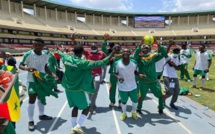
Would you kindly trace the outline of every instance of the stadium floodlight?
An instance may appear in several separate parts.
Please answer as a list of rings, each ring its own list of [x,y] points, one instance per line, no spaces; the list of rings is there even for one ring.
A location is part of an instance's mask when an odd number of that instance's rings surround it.
[[[127,20],[121,20],[121,24],[127,25]]]
[[[77,21],[78,20],[81,22],[85,22],[86,20],[86,18],[84,17],[77,17]]]
[[[34,10],[32,9],[27,8],[23,8],[23,12],[24,12],[30,15],[34,15]]]
[[[169,25],[172,24],[172,20],[165,20],[165,24]]]

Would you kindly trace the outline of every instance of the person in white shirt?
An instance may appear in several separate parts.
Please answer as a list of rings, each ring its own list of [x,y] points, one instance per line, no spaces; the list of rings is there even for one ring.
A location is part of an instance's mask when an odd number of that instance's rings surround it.
[[[208,71],[205,75],[205,80],[209,81],[209,73]],[[199,78],[200,79],[202,79],[201,75]],[[208,51],[208,53],[209,53],[209,52]],[[212,54],[212,56],[213,56],[213,55]]]
[[[174,50],[173,48],[173,54],[169,54],[168,57],[169,55],[170,60],[168,59],[167,63],[164,67],[163,76],[164,84],[167,88],[166,95],[167,98],[171,96],[172,96],[171,102],[170,103],[170,107],[176,110],[178,110],[178,107],[173,104],[177,101],[179,92],[180,90],[179,82],[177,74],[177,70],[180,70],[180,66],[181,64],[179,56],[180,52],[180,50],[179,48],[175,48]]]
[[[117,84],[118,84],[119,95],[122,103],[121,105],[122,107],[122,112],[123,112],[120,117],[120,120],[124,120],[127,117],[126,110],[127,105],[126,104],[128,100],[128,98],[130,98],[132,102],[132,118],[136,120],[138,119],[137,112],[136,114],[136,110],[138,103],[138,91],[136,82],[135,78],[135,74],[139,76],[141,78],[145,78],[145,76],[141,74],[140,74],[136,71],[137,65],[136,61],[130,59],[130,55],[131,53],[129,49],[124,49],[122,53],[122,59],[119,60],[114,63],[114,67],[113,71],[118,80]]]
[[[161,82],[161,80],[160,80],[163,74],[164,67],[166,63],[166,60],[164,56],[163,58],[156,62],[155,64],[157,77],[158,81]],[[164,46],[167,50],[167,52],[169,52],[171,47],[171,46],[170,44],[167,48]],[[155,53],[159,53],[157,49],[157,46],[156,46],[156,50],[155,48],[154,51]],[[154,44],[153,43],[153,48],[154,46],[154,45],[157,45],[158,44]]]
[[[193,81],[193,86],[191,87],[196,88],[197,75],[200,75],[202,77],[201,81],[201,85],[199,89],[200,90],[202,90],[204,88],[205,78],[206,73],[209,72],[209,69],[211,65],[212,59],[210,55],[206,49],[206,46],[203,44],[199,46],[199,52],[196,53],[196,59],[193,69],[194,69],[193,78],[194,76]]]
[[[159,81],[160,83],[160,78],[162,77],[163,71],[164,66],[166,62],[165,58],[160,59],[162,60],[157,61],[155,65],[156,67],[157,78]]]
[[[163,73],[164,66],[166,62],[165,58],[163,58],[161,59],[155,63],[156,72],[158,81],[160,82],[161,77]],[[152,52],[153,53],[158,53],[158,48],[157,44],[153,44],[151,49],[153,50],[151,50]]]
[[[180,51],[180,58],[182,65],[181,63],[180,74],[180,79],[184,79],[184,75],[187,79],[187,82],[191,82],[191,80],[188,70],[188,65],[190,61],[190,59],[192,56],[193,51],[187,48],[187,44],[182,44],[182,48],[181,46],[182,49]]]
[[[48,67],[48,63],[49,57],[47,54],[42,51],[44,47],[44,41],[40,38],[35,38],[33,42],[33,50],[31,50],[25,53],[21,62],[19,66],[19,68],[23,70],[28,71],[27,77],[28,87],[28,93],[29,97],[28,110],[29,123],[28,127],[29,131],[33,131],[35,130],[34,119],[34,115],[35,103],[37,99],[38,101],[39,115],[39,119],[42,120],[52,120],[52,117],[48,116],[44,114],[45,109],[45,105],[37,98],[38,94],[38,93],[36,90],[36,88],[37,82],[34,81],[32,73],[35,70],[39,71],[43,73],[47,73],[51,75],[52,77],[57,78],[57,76],[53,73],[52,73]]]

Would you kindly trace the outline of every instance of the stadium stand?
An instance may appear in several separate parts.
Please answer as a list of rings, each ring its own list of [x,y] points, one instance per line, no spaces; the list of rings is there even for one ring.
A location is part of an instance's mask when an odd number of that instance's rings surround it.
[[[140,14],[143,15],[160,15],[165,16],[165,21],[168,21],[172,23],[165,23],[165,28],[134,28],[134,17],[138,15],[134,13],[102,11],[66,5],[55,3],[52,1],[43,0],[39,2],[37,0],[31,1],[25,0],[21,1],[13,0],[1,0],[0,5],[0,38],[1,36],[0,42],[5,43],[12,43],[31,44],[31,40],[37,37],[41,37],[45,40],[47,44],[55,44],[61,41],[68,45],[70,44],[69,34],[74,33],[79,33],[78,41],[86,42],[86,44],[93,42],[97,42],[101,43],[103,39],[102,36],[106,33],[111,34],[111,41],[132,45],[138,42],[143,35],[152,35],[157,39],[163,38],[162,42],[165,44],[170,38],[176,40],[179,44],[187,42],[191,42],[194,44],[204,43],[215,44],[215,36],[214,32],[215,30],[214,11],[181,12],[168,13]],[[32,13],[25,12],[24,9],[32,10]],[[122,23],[121,21],[126,21],[126,23]],[[10,40],[14,39],[16,40],[11,42]]]

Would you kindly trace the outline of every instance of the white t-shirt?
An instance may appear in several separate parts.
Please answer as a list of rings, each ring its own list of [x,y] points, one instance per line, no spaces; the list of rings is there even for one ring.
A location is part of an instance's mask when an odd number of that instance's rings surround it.
[[[49,56],[50,55],[45,54],[42,50],[42,55],[36,55],[32,49],[31,51],[29,51],[26,53],[25,54],[22,60],[22,63],[26,65],[28,66],[26,67],[32,67],[36,69],[36,70],[40,72],[45,73],[45,65],[48,64]],[[28,72],[27,77],[27,81],[30,82],[34,82],[33,77],[31,72]]]
[[[163,76],[165,76],[171,78],[178,78],[176,69],[174,67],[170,67],[168,63],[164,66]],[[174,57],[173,55],[175,54],[169,54],[168,56],[170,57],[172,62],[174,62],[176,66],[182,65],[181,64],[181,63],[178,56]]]
[[[162,60],[157,61],[155,65],[156,67],[156,72],[162,72],[165,64],[166,62],[165,58],[160,59]]]
[[[137,86],[135,78],[135,73],[134,73],[137,67],[137,65],[135,61],[131,60],[130,59],[130,63],[128,65],[124,65],[122,61],[123,60],[118,60],[118,61],[114,63],[114,73],[118,73],[119,76],[125,80],[121,83],[118,81],[118,87],[120,91],[132,91],[132,90],[137,88]]]
[[[183,50],[185,49],[181,49],[180,54],[180,59],[182,64],[188,64],[190,62],[190,58],[186,57],[187,56],[191,56],[192,54],[191,50],[189,49]],[[186,56],[185,57],[185,55],[186,55]]]
[[[196,63],[194,69],[198,70],[202,70],[203,71],[207,69],[208,65],[208,60],[211,60],[211,57],[209,53],[207,52],[209,51],[206,51],[202,53],[198,52],[197,52],[195,56],[196,56]]]

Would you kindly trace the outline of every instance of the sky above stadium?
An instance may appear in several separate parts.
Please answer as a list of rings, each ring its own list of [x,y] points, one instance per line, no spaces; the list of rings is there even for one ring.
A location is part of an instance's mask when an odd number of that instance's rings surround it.
[[[134,12],[174,12],[189,11],[208,10],[215,10],[215,0],[51,0],[54,1],[59,2],[65,4],[78,6],[96,9],[103,10],[117,11]]]

